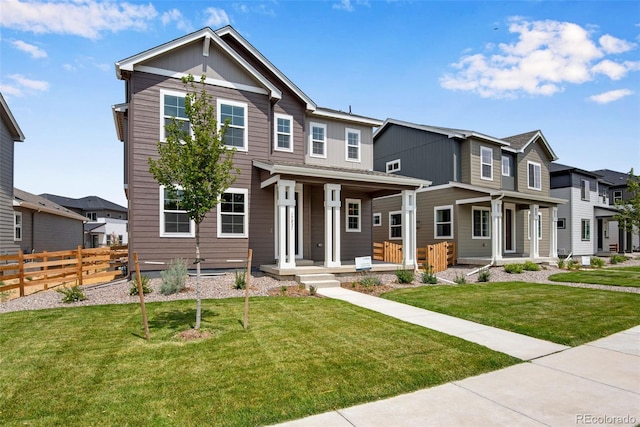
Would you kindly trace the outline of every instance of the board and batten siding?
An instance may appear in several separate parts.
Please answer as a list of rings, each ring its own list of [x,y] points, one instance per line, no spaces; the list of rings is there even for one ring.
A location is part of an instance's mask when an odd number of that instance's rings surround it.
[[[517,191],[527,194],[532,194],[546,196],[550,195],[550,184],[549,159],[543,147],[536,142],[529,145],[524,152],[517,155]],[[528,161],[540,164],[541,166],[541,190],[537,190],[528,188]]]
[[[3,120],[0,120],[0,254],[13,254],[17,253],[19,249],[18,245],[14,240],[14,220],[13,197],[14,149],[14,143],[13,138]]]

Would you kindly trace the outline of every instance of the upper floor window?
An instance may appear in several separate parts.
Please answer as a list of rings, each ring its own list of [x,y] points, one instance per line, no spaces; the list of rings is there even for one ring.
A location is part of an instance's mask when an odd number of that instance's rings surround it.
[[[512,176],[511,171],[512,167],[511,166],[511,158],[512,157],[503,155],[502,158],[502,176]]]
[[[472,210],[472,238],[477,239],[487,239],[491,237],[490,230],[490,208],[474,207]]]
[[[448,206],[442,206],[434,207],[434,238],[438,239],[449,238],[453,238],[453,215],[452,213],[453,209],[452,204]]]
[[[389,212],[389,239],[402,239],[402,213],[399,211]]]
[[[225,123],[229,123],[224,138],[225,145],[229,147],[234,147],[240,151],[248,151],[248,141],[247,118],[248,105],[245,103],[234,101],[218,99],[217,104],[218,123],[220,127]]]
[[[248,189],[237,189],[229,188],[222,196],[217,211],[217,237],[233,237],[242,238],[248,236]]]
[[[481,146],[480,149],[481,174],[481,178],[487,180],[493,180],[493,149],[487,147]]]
[[[382,224],[381,213],[374,213],[373,216],[373,226],[381,226]]]
[[[310,122],[310,130],[309,137],[310,139],[309,146],[310,144],[309,151],[311,157],[327,158],[326,149],[326,125],[324,124]]]
[[[293,134],[292,127],[293,119],[291,115],[275,114],[274,119],[274,134],[275,136],[274,140],[275,144],[274,149],[278,151],[282,151],[293,152]]]
[[[195,233],[195,224],[189,217],[187,212],[183,206],[183,189],[177,188],[174,192],[164,186],[160,186],[160,237],[194,237]]]
[[[86,217],[91,221],[97,221],[97,213],[95,212],[86,212]]]
[[[581,179],[581,199],[585,201],[589,201],[590,199],[589,195],[590,191],[590,184],[588,180]]]
[[[623,200],[623,194],[622,190],[616,190],[614,191],[613,192],[613,203],[620,202]]]
[[[22,212],[14,212],[14,241],[22,241],[22,231],[23,221]]]
[[[541,190],[542,186],[541,181],[541,164],[529,161],[528,162],[528,188],[530,189]]]
[[[360,138],[361,134],[360,130],[356,130],[347,128],[345,132],[346,148],[346,160],[354,162],[360,162]]]
[[[346,199],[345,201],[347,206],[346,215],[346,232],[361,232],[361,199]]]
[[[190,131],[190,125],[189,120],[186,114],[185,105],[185,93],[161,90],[161,97],[162,113],[161,120],[160,141],[166,141],[166,126],[170,124],[174,118],[180,127],[181,126],[183,131],[188,132]]]
[[[401,161],[400,159],[396,159],[388,162],[386,162],[386,172],[389,173],[397,172],[401,170]]]

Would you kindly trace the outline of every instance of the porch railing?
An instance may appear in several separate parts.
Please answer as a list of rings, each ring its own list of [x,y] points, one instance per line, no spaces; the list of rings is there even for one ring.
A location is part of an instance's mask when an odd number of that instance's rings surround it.
[[[431,266],[434,272],[440,272],[446,270],[450,265],[454,265],[456,257],[455,246],[455,242],[444,242],[417,248],[416,255],[416,259],[419,266]],[[403,260],[401,244],[386,241],[384,242],[374,242],[373,247],[373,259],[375,260],[400,264]]]

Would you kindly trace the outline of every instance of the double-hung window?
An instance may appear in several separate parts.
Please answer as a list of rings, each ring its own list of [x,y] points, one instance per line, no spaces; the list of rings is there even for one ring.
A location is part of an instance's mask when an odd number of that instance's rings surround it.
[[[189,217],[187,212],[183,206],[183,193],[182,189],[178,188],[174,191],[164,186],[160,186],[160,237],[195,237],[195,226],[193,221]]]
[[[327,156],[326,150],[327,128],[326,124],[321,124],[312,122],[310,123],[309,142],[309,155],[312,157],[326,158]]]
[[[511,176],[511,157],[509,156],[503,155],[502,158],[502,176]]]
[[[293,121],[293,117],[289,115],[279,114],[274,114],[274,136],[275,134],[274,143],[274,150],[281,151],[293,152],[293,132],[292,127]]]
[[[585,201],[589,201],[590,199],[590,185],[588,180],[581,179],[581,200]]]
[[[185,132],[190,132],[190,125],[189,120],[186,114],[185,105],[185,94],[180,92],[161,90],[161,97],[162,113],[161,118],[160,141],[166,141],[166,126],[170,125],[174,119],[181,130]]]
[[[224,138],[225,145],[229,147],[235,148],[239,151],[248,151],[248,139],[247,118],[248,104],[241,102],[219,99],[218,98],[217,103],[218,125],[222,127],[226,122],[228,126]]]
[[[360,144],[361,134],[360,130],[351,129],[347,128],[345,132],[346,148],[346,154],[345,152],[346,161],[355,162],[360,162]]]
[[[345,201],[347,206],[346,213],[346,232],[361,232],[361,199],[346,199]]]
[[[613,193],[613,200],[614,204],[618,202],[622,202],[623,198],[623,191],[621,190],[614,190]]]
[[[22,241],[22,233],[23,219],[22,212],[14,212],[14,241]]]
[[[493,149],[487,147],[481,146],[480,149],[481,174],[481,178],[485,180],[493,180]]]
[[[528,188],[530,189],[541,190],[541,164],[529,161],[527,162],[528,168]]]
[[[440,239],[453,238],[453,205],[447,206],[440,206],[434,207],[434,239]]]
[[[237,189],[229,188],[221,197],[217,210],[217,236],[229,238],[243,238],[248,236],[248,189]]]
[[[399,211],[389,212],[389,239],[402,239],[402,213]]]
[[[590,241],[590,220],[588,219],[581,219],[581,240],[584,241]]]
[[[491,237],[490,230],[490,208],[474,207],[472,210],[472,239],[488,239]]]

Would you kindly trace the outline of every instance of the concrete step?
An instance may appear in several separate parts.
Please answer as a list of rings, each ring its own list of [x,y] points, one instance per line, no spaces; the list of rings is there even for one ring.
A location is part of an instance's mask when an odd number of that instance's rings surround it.
[[[295,279],[297,281],[300,283],[303,283],[303,281],[314,281],[331,280],[335,280],[335,275],[328,273],[313,273],[309,274],[296,274]]]
[[[331,274],[302,274],[300,275],[296,275],[296,281],[301,284],[302,284],[308,289],[312,286],[317,289],[319,288],[323,288],[340,287],[340,281],[335,279],[335,275]]]

